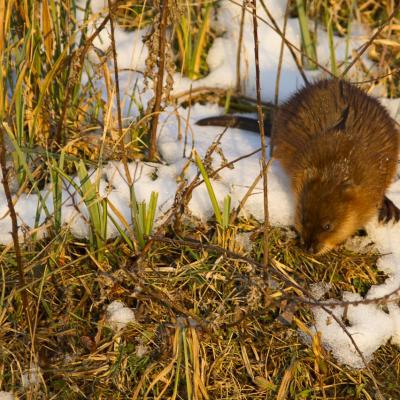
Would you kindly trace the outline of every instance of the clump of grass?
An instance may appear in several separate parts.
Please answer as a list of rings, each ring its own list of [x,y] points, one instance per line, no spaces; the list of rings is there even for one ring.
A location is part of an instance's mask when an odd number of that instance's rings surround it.
[[[196,4],[183,3],[179,15],[177,16],[176,31],[176,38],[178,50],[179,62],[180,71],[191,79],[197,79],[207,74],[208,67],[205,61],[207,51],[212,43],[212,38],[209,25],[212,12],[213,1],[208,1]]]
[[[85,203],[89,214],[90,228],[89,242],[92,248],[92,251],[97,252],[100,262],[104,257],[104,251],[107,235],[107,220],[108,214],[106,201],[99,196],[99,180],[92,182],[85,165],[82,161],[77,164],[77,171],[80,182],[80,187],[75,186],[79,191]],[[74,181],[70,180],[71,184]]]
[[[152,232],[156,211],[158,195],[159,194],[155,192],[151,192],[150,199],[148,206],[147,206],[145,201],[141,202],[137,201],[134,189],[134,186],[132,186],[131,193],[131,210],[133,227],[135,234],[140,249],[143,249],[147,241],[147,238]]]

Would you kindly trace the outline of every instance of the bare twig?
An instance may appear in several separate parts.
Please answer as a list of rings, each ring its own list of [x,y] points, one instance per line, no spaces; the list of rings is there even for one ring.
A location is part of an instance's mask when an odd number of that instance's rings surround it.
[[[384,78],[385,78],[398,75],[400,71],[400,67],[398,67],[393,69],[392,68],[391,72],[386,73],[381,75],[378,75],[370,79],[363,80],[359,81],[349,81],[353,84],[357,85],[361,85],[365,84],[372,83],[379,81]]]
[[[279,97],[279,86],[281,74],[284,50],[284,46],[285,42],[282,38],[279,57],[277,73],[276,81],[275,86],[275,98],[274,102],[275,106],[277,106]],[[286,31],[290,8],[290,0],[287,0],[286,8],[285,13],[283,30],[282,33],[285,38],[286,35]]]
[[[254,190],[257,185],[259,181],[262,177],[261,171],[259,175],[258,175],[250,186],[246,193],[239,203],[238,207],[235,209],[230,218],[230,223],[233,224],[240,212],[243,208],[247,200]]]
[[[254,47],[255,61],[256,83],[257,106],[259,129],[260,127],[260,135],[262,151],[261,154],[261,163],[263,179],[264,203],[264,239],[263,243],[264,255],[264,267],[263,271],[265,280],[267,280],[269,259],[269,223],[268,200],[268,188],[266,154],[266,145],[264,127],[264,120],[261,101],[261,93],[260,74],[259,61],[258,38],[257,13],[256,8],[256,0],[252,0],[253,22]]]
[[[190,117],[192,105],[192,94],[191,96],[192,89],[192,85],[190,85],[188,104],[188,108],[187,117],[185,123],[185,132],[184,141],[183,152],[182,157],[185,157],[186,153],[186,148],[188,140],[189,129],[190,121]],[[178,140],[180,140],[179,135],[178,136]],[[191,141],[194,142],[194,141],[195,140]],[[179,117],[178,120],[179,122]]]
[[[161,20],[159,28],[159,45],[158,66],[157,83],[156,81],[155,101],[153,111],[153,116],[151,124],[150,136],[149,159],[153,162],[157,156],[157,129],[161,105],[163,86],[164,71],[165,65],[165,55],[166,33],[167,22],[168,12],[168,0],[162,0],[161,9]]]
[[[172,208],[175,219],[174,227],[177,232],[180,232],[181,222],[181,218],[191,198],[193,190],[204,182],[204,180],[200,178],[200,171],[198,171],[196,175],[187,186],[183,180],[182,182],[177,190],[175,195],[174,204]],[[229,128],[225,127],[223,131],[217,136],[209,147],[204,157],[205,162],[207,165],[211,165],[211,156],[220,144],[222,138]],[[219,171],[240,160],[241,159],[245,158],[257,153],[261,149],[257,149],[256,151],[224,164],[218,169],[209,174],[210,179],[216,176]],[[194,150],[194,141],[192,141],[192,150]],[[189,159],[187,165],[191,162]],[[184,172],[186,167],[182,168]],[[186,125],[188,127],[188,120]]]
[[[236,92],[240,93],[241,91],[241,52],[242,46],[244,25],[245,15],[245,0],[243,0],[241,15],[240,23],[239,36],[237,52],[236,63]]]
[[[289,295],[289,296],[284,295],[280,297],[290,301],[294,301],[299,303],[306,304],[313,306],[326,306],[331,308],[338,307],[343,307],[363,305],[374,304],[378,305],[394,303],[398,302],[399,300],[400,287],[398,287],[389,293],[378,298],[355,300],[348,301],[346,300],[321,300],[315,301],[311,299],[301,298],[301,297]]]
[[[235,159],[224,164],[220,167],[218,168],[209,175],[210,178],[212,178],[218,174],[224,168],[233,166],[237,162],[250,157],[255,154],[256,154],[261,151],[261,148],[258,148],[250,153],[240,156]],[[204,182],[203,180],[198,183],[200,184]]]
[[[2,176],[2,182],[6,198],[12,224],[12,229],[11,233],[13,241],[16,259],[17,268],[19,276],[19,287],[25,287],[25,279],[20,246],[18,236],[18,225],[17,218],[8,181],[8,170],[6,162],[6,150],[4,140],[4,135],[6,135],[5,129],[1,125],[0,134],[0,161]],[[21,291],[21,296],[25,315],[27,320],[28,326],[32,339],[32,322],[29,310],[29,306],[27,290],[25,289]]]
[[[118,121],[119,137],[121,149],[121,154],[125,172],[128,182],[129,187],[133,186],[132,185],[132,181],[129,170],[127,161],[127,157],[125,147],[125,141],[123,136],[122,125],[122,116],[121,109],[120,92],[119,83],[118,68],[117,55],[115,41],[114,29],[113,12],[112,7],[111,0],[108,0],[109,15],[111,32],[111,39],[112,49],[114,64],[114,71],[116,91],[117,111]]]

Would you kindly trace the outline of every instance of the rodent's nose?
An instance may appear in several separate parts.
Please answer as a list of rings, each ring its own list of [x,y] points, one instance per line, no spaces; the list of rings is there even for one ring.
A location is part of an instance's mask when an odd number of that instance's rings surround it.
[[[307,246],[307,250],[306,248],[307,252],[308,252],[312,254],[316,252],[315,251],[314,244],[309,244],[311,245]]]
[[[318,246],[311,240],[303,240],[302,239],[301,244],[302,249],[308,253],[313,254],[315,254]]]
[[[302,249],[309,253],[314,253],[315,250],[313,241],[310,239],[308,239],[300,238],[300,242]]]

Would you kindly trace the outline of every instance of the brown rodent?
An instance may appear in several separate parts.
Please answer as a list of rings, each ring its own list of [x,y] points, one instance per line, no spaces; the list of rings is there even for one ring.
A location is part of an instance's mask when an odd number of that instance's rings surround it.
[[[317,254],[324,253],[341,243],[363,226],[379,211],[379,220],[386,221],[392,219],[399,220],[400,210],[384,195],[394,176],[397,165],[400,140],[399,132],[395,123],[386,110],[378,101],[350,83],[337,79],[320,80],[301,89],[275,111],[272,122],[271,153],[273,158],[279,160],[290,179],[296,201],[295,226],[307,251]]]

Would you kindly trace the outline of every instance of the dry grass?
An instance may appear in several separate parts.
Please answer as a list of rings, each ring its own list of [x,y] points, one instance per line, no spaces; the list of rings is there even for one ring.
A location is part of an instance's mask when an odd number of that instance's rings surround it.
[[[27,398],[52,398],[67,399],[90,398],[119,399],[142,398],[277,399],[375,399],[376,395],[366,371],[355,371],[338,365],[333,358],[322,349],[316,336],[311,347],[303,341],[300,333],[309,334],[305,326],[313,323],[310,311],[300,305],[287,309],[281,290],[287,295],[294,291],[276,278],[269,288],[264,287],[259,270],[253,265],[205,250],[193,249],[188,246],[154,243],[142,259],[131,258],[119,242],[109,244],[106,261],[101,266],[94,261],[84,245],[69,238],[66,242],[39,242],[24,251],[25,268],[30,298],[30,311],[36,318],[34,338],[29,337],[23,316],[21,299],[17,288],[13,254],[9,251],[2,272],[8,278],[2,294],[3,313],[0,346],[3,389],[17,389],[21,380],[21,374],[30,365],[39,364],[44,379],[35,387],[20,391]],[[316,262],[298,251],[296,240],[284,229],[272,229],[270,245],[271,255],[284,263],[286,272],[298,283],[307,288],[315,281],[332,282],[331,298],[344,290],[364,292],[365,288],[382,278],[375,268],[376,254],[361,255],[339,251]],[[376,353],[372,366],[375,376],[387,398],[397,399],[400,395],[398,374],[400,355],[397,349],[387,345]],[[137,321],[115,335],[105,324],[105,304],[119,299],[135,310]],[[256,247],[251,253],[256,259],[261,241],[254,236]],[[198,234],[187,227],[184,234],[189,237]],[[203,242],[207,243],[211,235],[202,235]]]
[[[178,240],[182,237],[195,238],[205,244],[219,244],[258,261],[262,260],[262,238],[259,225],[252,221],[236,221],[225,236],[215,232],[213,223],[203,226],[188,221],[177,234],[169,224],[163,232],[177,243],[152,242],[141,254],[134,254],[122,239],[108,242],[101,261],[87,243],[76,240],[65,230],[53,226],[47,240],[27,240],[22,249],[26,287],[20,288],[13,247],[1,247],[0,259],[0,390],[13,391],[24,399],[377,399],[372,378],[366,370],[353,370],[339,365],[321,346],[318,337],[314,337],[310,346],[304,339],[312,322],[312,314],[307,306],[290,302],[291,296],[299,295],[298,288],[275,276],[271,265],[271,280],[265,286],[259,266],[216,252],[210,247],[200,248]],[[12,98],[1,90],[1,117],[26,155],[26,164],[20,158],[15,159],[18,182],[28,190],[35,191],[37,181],[48,179],[63,150],[65,157],[64,172],[74,172],[74,162],[78,157],[95,162],[121,157],[115,116],[103,122],[99,115],[106,115],[112,99],[102,102],[92,83],[80,84],[80,74],[87,59],[83,52],[91,37],[84,36],[81,48],[73,46],[71,36],[76,28],[69,1],[59,2],[59,18],[54,18],[51,8],[44,12],[45,22],[35,25],[35,7],[58,2],[29,0],[18,2],[0,0],[6,11],[0,35],[0,53],[6,75],[0,78],[3,89],[8,83]],[[279,262],[288,278],[302,287],[309,288],[317,281],[332,284],[327,296],[338,299],[343,290],[365,294],[369,287],[386,279],[376,268],[377,254],[355,254],[343,248],[317,260],[301,252],[291,231],[275,228],[270,231],[269,257]],[[354,2],[348,0],[310,1],[309,17],[323,20],[324,3],[332,9],[334,31],[343,36],[348,34],[349,16],[375,29],[392,13],[395,1],[360,0],[354,14],[349,13]],[[369,54],[379,65],[379,72],[364,71],[368,79],[377,80],[390,96],[399,96],[398,63],[400,15],[397,15],[372,44]],[[381,391],[387,399],[400,399],[400,350],[388,344],[377,351],[370,366]],[[179,53],[176,67],[195,77],[207,74],[205,57],[215,34],[210,30],[203,34],[199,53],[187,54],[177,32],[172,47]],[[128,30],[150,24],[156,12],[153,2],[126,1],[119,3],[115,21]],[[105,325],[105,306],[117,299],[135,310],[136,321],[117,334]],[[134,138],[125,149],[128,159],[143,157],[147,131],[141,124],[132,123],[124,132]],[[109,94],[113,91],[112,74],[106,63],[109,53],[100,55],[93,79],[105,79]],[[194,94],[190,101],[226,101],[225,93],[206,89]],[[36,385],[22,388],[22,376],[37,365],[42,374]],[[249,110],[254,106],[238,94],[230,95],[230,109]],[[200,3],[188,15],[196,15],[194,35],[206,26]],[[33,329],[30,335],[21,295],[23,290],[27,292]],[[169,18],[175,25],[189,3],[181,2],[179,12]],[[98,131],[106,131],[106,148],[100,148]],[[10,84],[11,71],[18,71],[19,80]],[[185,59],[193,61],[194,70],[185,69]],[[28,22],[37,27],[36,35],[26,27]],[[251,249],[242,245],[250,236]],[[354,68],[365,68],[358,62]]]

